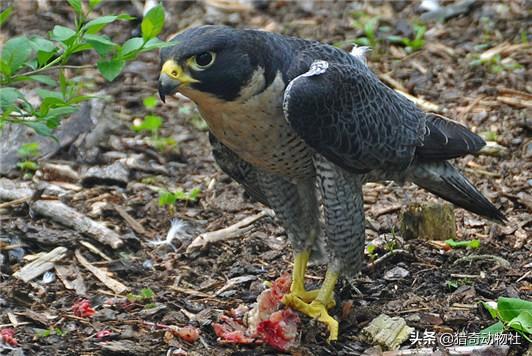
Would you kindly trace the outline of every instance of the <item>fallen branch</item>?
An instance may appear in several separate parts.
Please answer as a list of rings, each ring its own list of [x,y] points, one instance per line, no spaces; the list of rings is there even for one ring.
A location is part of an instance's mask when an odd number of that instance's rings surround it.
[[[273,212],[270,210],[265,210],[257,214],[249,217],[248,217],[237,223],[217,231],[208,232],[198,235],[187,248],[186,252],[190,253],[196,250],[205,248],[208,244],[235,238],[249,232],[252,228],[251,224],[260,219],[266,216],[273,216]]]
[[[93,238],[99,242],[108,245],[114,249],[120,247],[123,243],[119,235],[99,222],[97,222],[59,201],[41,201],[43,200],[34,202],[31,206],[32,210],[41,215],[48,217],[61,224]]]
[[[84,267],[90,272],[106,286],[117,294],[120,294],[128,290],[129,288],[120,282],[112,278],[107,276],[107,273],[103,270],[93,265],[86,259],[81,254],[79,250],[75,250],[75,255],[79,262]]]
[[[115,249],[124,244],[119,235],[112,230],[82,214],[58,200],[37,200],[30,204],[32,211],[40,215],[51,219],[61,224],[93,238],[103,244],[108,245]],[[11,200],[10,204],[14,204],[13,200],[30,200],[35,192],[32,188],[18,186],[8,179],[0,179],[0,200]]]
[[[60,260],[65,257],[67,252],[67,248],[63,247],[58,247],[53,250],[47,253],[40,256],[35,260],[25,266],[17,272],[13,274],[13,276],[27,282],[49,270],[54,268],[54,263]]]

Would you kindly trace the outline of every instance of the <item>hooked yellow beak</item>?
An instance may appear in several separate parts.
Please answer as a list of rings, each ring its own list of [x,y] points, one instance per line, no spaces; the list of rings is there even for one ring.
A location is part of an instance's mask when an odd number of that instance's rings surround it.
[[[163,65],[160,73],[159,82],[159,94],[162,101],[165,102],[165,96],[168,95],[174,94],[177,90],[179,86],[188,85],[192,83],[196,83],[200,81],[193,78],[187,73],[183,69],[182,67],[173,60],[167,60]]]

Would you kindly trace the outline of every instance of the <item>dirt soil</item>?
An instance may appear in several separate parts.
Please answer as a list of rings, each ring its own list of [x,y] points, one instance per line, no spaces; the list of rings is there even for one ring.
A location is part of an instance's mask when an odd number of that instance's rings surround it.
[[[114,230],[126,243],[116,250],[74,230],[33,214],[27,202],[0,209],[0,323],[4,328],[14,326],[18,346],[0,353],[11,355],[87,355],[91,354],[176,355],[265,355],[278,353],[266,345],[243,346],[219,343],[211,324],[238,304],[252,304],[268,282],[291,270],[292,253],[283,230],[268,215],[256,221],[248,231],[230,240],[215,243],[187,254],[187,246],[200,233],[219,230],[265,209],[245,195],[242,188],[217,168],[211,155],[205,126],[192,103],[183,98],[171,99],[153,109],[144,108],[143,99],[157,94],[158,53],[146,53],[129,65],[118,79],[108,84],[91,69],[76,73],[90,92],[102,91],[108,98],[105,112],[121,123],[97,146],[94,160],[83,160],[67,146],[54,156],[38,162],[68,165],[83,176],[89,167],[109,165],[113,160],[137,157],[145,166],[131,169],[127,184],[118,186],[105,181],[82,186],[79,180],[60,185],[66,190],[60,201]],[[208,2],[164,2],[168,13],[163,38],[190,26],[212,23],[268,30],[336,44],[350,51],[352,40],[366,35],[354,25],[355,11],[379,18],[378,45],[369,56],[369,66],[389,85],[434,105],[439,112],[463,123],[497,145],[485,154],[463,158],[455,162],[487,197],[508,216],[507,226],[496,225],[460,209],[455,209],[458,240],[481,239],[480,249],[443,249],[431,240],[404,240],[398,232],[400,211],[408,204],[438,200],[413,185],[400,186],[394,183],[368,184],[365,188],[368,243],[378,246],[366,256],[367,267],[355,279],[340,282],[336,291],[337,306],[330,312],[340,320],[339,342],[326,343],[327,332],[322,325],[302,316],[300,345],[290,352],[297,355],[354,355],[376,350],[360,336],[361,329],[381,313],[403,317],[415,330],[442,332],[476,332],[494,322],[478,303],[504,296],[532,299],[531,189],[532,169],[530,53],[530,21],[524,1],[477,2],[469,11],[441,23],[428,21],[425,45],[418,51],[408,54],[403,46],[387,42],[387,35],[412,36],[413,24],[421,14],[418,1],[352,3],[338,2],[256,2],[258,6],[240,5],[239,11],[221,11]],[[3,30],[3,39],[22,34],[47,33],[55,24],[70,25],[74,22],[66,3],[50,2],[49,9],[38,9],[37,2],[16,2],[14,15]],[[52,275],[40,276],[26,283],[12,275],[28,262],[27,257],[62,246],[67,248],[66,256],[56,263],[69,271],[62,281],[55,268]],[[159,135],[176,139],[177,149],[156,150],[148,144],[149,134],[133,132],[130,127],[135,120],[154,113],[165,118]],[[144,298],[115,294],[81,264],[74,251],[137,294],[149,287],[155,295]],[[202,189],[197,202],[179,200],[171,207],[158,205],[158,190]],[[109,26],[107,33],[121,42],[138,32],[138,22],[122,22]],[[190,343],[169,332],[161,324],[181,327],[190,325],[199,329],[201,339]],[[109,2],[96,11],[101,14],[124,12],[140,15],[133,2]],[[307,273],[307,285],[318,288],[324,274],[324,266],[312,266]],[[92,317],[73,312],[73,305],[85,298],[96,312]],[[182,223],[176,239],[167,244],[156,244],[165,239],[173,218]],[[521,355],[529,348],[523,344],[511,346],[510,354]],[[71,64],[88,64],[95,58],[84,56]],[[18,170],[8,177],[18,183],[24,179]],[[32,182],[55,180],[36,173]],[[387,253],[389,257],[375,264],[370,263]],[[39,10],[39,21],[35,21],[34,12]]]

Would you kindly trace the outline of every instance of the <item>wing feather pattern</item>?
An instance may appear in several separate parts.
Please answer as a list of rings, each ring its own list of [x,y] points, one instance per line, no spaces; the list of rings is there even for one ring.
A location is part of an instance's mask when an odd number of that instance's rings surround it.
[[[328,62],[319,60],[312,63],[308,71],[294,78],[285,89],[283,107],[285,117],[291,126],[304,141],[315,150],[340,167],[356,173],[365,173],[375,169],[398,170],[406,169],[413,161],[434,162],[460,157],[470,153],[475,153],[486,143],[478,136],[461,124],[438,115],[425,113],[419,109],[410,101],[385,85],[373,74],[361,60],[353,60],[348,63]]]
[[[426,116],[415,105],[386,86],[360,61],[353,61],[349,64],[333,63],[322,61],[315,61],[310,70],[292,80],[285,91],[283,108],[285,117],[291,126],[309,146],[337,165],[353,172],[362,173],[381,168],[394,169],[406,169],[414,159],[416,148],[422,145],[425,128]]]

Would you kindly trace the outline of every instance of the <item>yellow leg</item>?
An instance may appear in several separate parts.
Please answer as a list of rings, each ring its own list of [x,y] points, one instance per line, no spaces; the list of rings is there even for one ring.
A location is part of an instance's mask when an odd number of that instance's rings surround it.
[[[304,314],[318,320],[327,325],[329,332],[329,341],[335,341],[338,337],[338,322],[328,314],[327,306],[332,301],[334,301],[333,294],[338,277],[338,273],[328,270],[321,288],[319,289],[317,297],[309,304],[304,302],[302,299],[296,297],[291,293],[284,296],[283,303],[290,306]]]
[[[304,283],[304,277],[309,259],[310,255],[310,251],[306,250],[300,252],[295,255],[293,272],[292,275],[292,280],[289,294],[285,295],[285,299],[283,299],[283,302],[296,298],[301,300],[306,303],[311,303],[315,299],[316,299],[319,293],[318,289],[309,291],[305,290]],[[334,298],[332,298],[326,304],[327,308],[331,308],[335,306]]]

